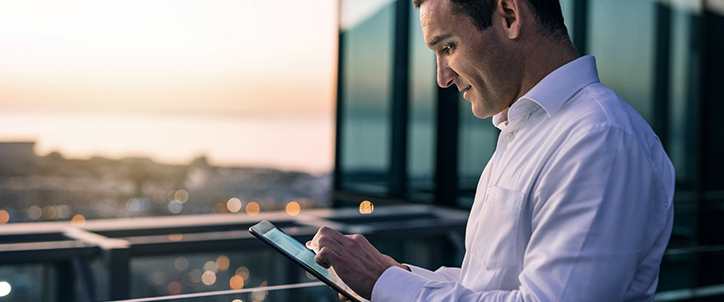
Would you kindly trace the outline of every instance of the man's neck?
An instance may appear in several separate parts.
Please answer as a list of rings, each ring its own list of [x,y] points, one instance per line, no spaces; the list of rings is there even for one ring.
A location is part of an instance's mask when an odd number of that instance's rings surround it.
[[[564,65],[578,58],[579,56],[575,48],[568,38],[562,39],[553,39],[549,37],[542,37],[533,43],[528,43],[529,47],[525,49],[526,55],[525,70],[521,88],[521,96],[529,91],[550,73]]]

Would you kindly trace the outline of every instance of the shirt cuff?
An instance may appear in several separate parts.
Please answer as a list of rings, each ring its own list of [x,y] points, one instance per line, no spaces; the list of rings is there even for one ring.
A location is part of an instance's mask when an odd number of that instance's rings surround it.
[[[383,272],[383,273],[378,279],[373,287],[371,300],[375,302],[383,302],[388,301],[392,302],[405,301],[413,301],[417,296],[424,284],[429,281],[429,280],[396,266],[392,266]]]

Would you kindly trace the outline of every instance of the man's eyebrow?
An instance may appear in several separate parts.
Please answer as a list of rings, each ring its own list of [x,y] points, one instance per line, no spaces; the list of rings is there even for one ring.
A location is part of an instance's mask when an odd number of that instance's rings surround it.
[[[449,37],[451,36],[449,34],[445,34],[435,37],[429,44],[428,43],[429,47],[433,47]]]

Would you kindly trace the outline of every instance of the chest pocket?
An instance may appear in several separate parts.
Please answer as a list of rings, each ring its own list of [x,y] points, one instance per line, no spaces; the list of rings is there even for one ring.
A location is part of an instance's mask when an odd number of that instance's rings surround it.
[[[518,264],[518,234],[520,227],[520,222],[521,208],[525,195],[521,192],[499,188],[500,187],[491,187],[487,198],[481,212],[480,220],[473,243],[475,247],[474,254],[487,270],[493,270],[513,266]]]

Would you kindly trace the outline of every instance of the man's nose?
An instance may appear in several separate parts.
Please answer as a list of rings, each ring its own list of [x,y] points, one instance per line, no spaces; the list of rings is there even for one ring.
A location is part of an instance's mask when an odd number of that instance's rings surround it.
[[[457,75],[448,65],[444,59],[437,59],[437,77],[438,85],[443,88],[446,88],[452,85]]]

